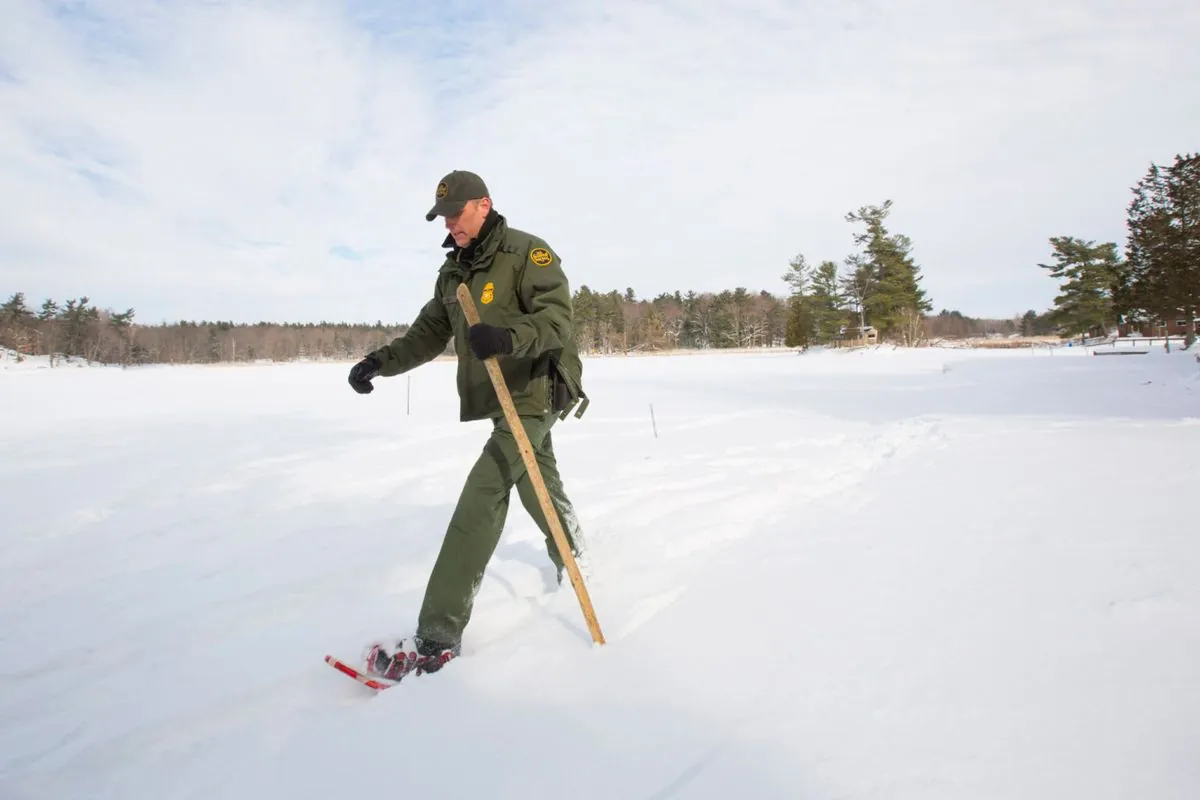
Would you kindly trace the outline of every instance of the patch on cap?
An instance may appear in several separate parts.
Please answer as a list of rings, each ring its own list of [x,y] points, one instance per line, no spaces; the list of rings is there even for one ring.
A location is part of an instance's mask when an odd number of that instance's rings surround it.
[[[437,185],[435,193],[435,197],[439,200],[444,198],[448,193],[448,187],[446,182],[442,181]]]

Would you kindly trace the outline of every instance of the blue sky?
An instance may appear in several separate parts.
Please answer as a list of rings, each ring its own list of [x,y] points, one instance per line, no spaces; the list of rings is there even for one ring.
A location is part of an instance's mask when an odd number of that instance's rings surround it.
[[[1048,260],[1051,235],[1123,242],[1128,191],[1150,164],[1200,149],[1200,96],[1189,89],[1200,68],[1200,12],[1195,4],[1161,1],[1065,0],[1048,7],[1035,0],[848,2],[610,0],[604,4],[529,0],[493,3],[153,2],[46,3],[20,0],[8,6],[0,38],[0,295],[23,290],[32,303],[86,294],[102,305],[136,308],[141,319],[409,320],[431,291],[445,230],[422,219],[439,177],[453,168],[478,170],[513,225],[539,234],[559,252],[574,286],[656,293],[744,287],[785,293],[782,276],[792,255],[840,261],[854,248],[847,211],[892,199],[892,229],[909,235],[935,308],[1002,317],[1050,306],[1057,287],[1036,264]]]

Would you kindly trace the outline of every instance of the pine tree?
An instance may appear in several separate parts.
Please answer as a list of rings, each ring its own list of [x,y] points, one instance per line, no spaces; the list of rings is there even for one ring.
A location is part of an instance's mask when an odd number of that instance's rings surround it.
[[[26,306],[24,292],[15,292],[0,308],[0,345],[10,347],[18,353],[18,358],[32,352],[31,340],[33,333],[31,323],[34,317],[32,311]]]
[[[712,346],[719,348],[730,348],[739,346],[737,326],[738,322],[735,312],[733,292],[729,290],[723,290],[714,297],[711,306],[711,316],[708,329],[708,340]]]
[[[826,260],[819,265],[812,276],[811,309],[815,337],[818,342],[827,343],[836,339],[847,320],[846,301],[839,284],[838,266],[835,262]]]
[[[1038,264],[1050,272],[1050,276],[1063,282],[1054,303],[1053,320],[1061,333],[1068,336],[1083,335],[1104,335],[1115,323],[1116,312],[1113,297],[1113,287],[1117,282],[1122,268],[1115,243],[1096,243],[1068,236],[1051,238],[1054,264]]]
[[[64,328],[64,351],[67,356],[82,356],[90,359],[92,350],[91,341],[94,331],[94,323],[99,319],[99,310],[93,305],[89,305],[89,297],[85,295],[77,299],[69,299],[59,314]]]
[[[790,288],[789,295],[803,295],[807,293],[811,277],[811,269],[804,255],[798,253],[789,262],[789,267],[782,279]]]
[[[864,206],[845,215],[848,222],[865,224],[865,231],[854,234],[854,243],[865,248],[864,259],[870,270],[873,289],[869,295],[862,298],[866,319],[879,333],[881,339],[896,338],[907,344],[915,344],[918,337],[913,334],[914,325],[918,326],[924,313],[932,310],[932,303],[920,285],[921,279],[920,272],[911,255],[912,241],[904,234],[890,234],[884,223],[891,211],[892,203],[890,199],[878,206]]]
[[[32,316],[32,312],[27,308],[25,300],[25,296],[23,292],[15,292],[0,308],[0,322],[12,324],[11,323],[18,320],[25,320]]]
[[[814,319],[811,307],[811,298],[800,294],[793,294],[788,301],[788,309],[787,326],[785,332],[785,346],[807,348],[812,344],[814,327]]]
[[[1021,318],[1021,328],[1020,326],[1021,335],[1025,337],[1032,337],[1037,335],[1037,314],[1034,310],[1030,309]]]
[[[1137,319],[1152,318],[1164,320],[1182,317],[1189,321],[1188,346],[1196,337],[1195,319],[1200,311],[1200,155],[1177,156],[1172,164],[1164,168],[1154,163],[1133,190],[1134,198],[1128,207],[1127,270],[1123,280],[1118,280],[1117,301],[1127,316]]]
[[[699,297],[695,291],[688,291],[682,302],[682,319],[680,327],[679,341],[682,347],[700,349],[703,345],[700,316]]]
[[[56,302],[48,297],[43,303],[37,316],[41,341],[42,352],[49,356],[49,365],[54,368],[58,341],[58,326],[57,322],[61,310]]]
[[[133,321],[134,309],[130,308],[124,312],[110,314],[109,323],[115,331],[121,346],[121,363],[127,363],[132,351]]]
[[[811,269],[804,255],[798,254],[789,261],[789,269],[783,276],[783,280],[790,287],[787,316],[784,340],[785,346],[807,348],[813,341],[815,320],[812,310],[812,305],[808,296],[812,278]]]

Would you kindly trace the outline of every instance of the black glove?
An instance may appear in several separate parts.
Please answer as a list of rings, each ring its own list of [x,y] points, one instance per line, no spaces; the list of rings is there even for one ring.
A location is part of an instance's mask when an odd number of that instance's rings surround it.
[[[510,354],[513,349],[512,333],[507,329],[494,326],[484,323],[480,323],[470,327],[468,334],[469,346],[473,353],[480,359],[485,359],[494,355],[503,355]]]
[[[367,394],[374,390],[370,381],[379,375],[382,365],[378,358],[369,354],[351,368],[348,380],[353,389],[360,394]]]

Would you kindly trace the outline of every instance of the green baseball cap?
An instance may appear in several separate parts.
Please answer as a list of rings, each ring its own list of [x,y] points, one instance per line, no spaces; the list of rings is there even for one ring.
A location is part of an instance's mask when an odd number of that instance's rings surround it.
[[[444,176],[435,189],[435,203],[426,216],[426,221],[433,221],[438,215],[446,216],[459,214],[467,202],[489,196],[488,190],[483,180],[477,174],[462,170],[455,170]]]

